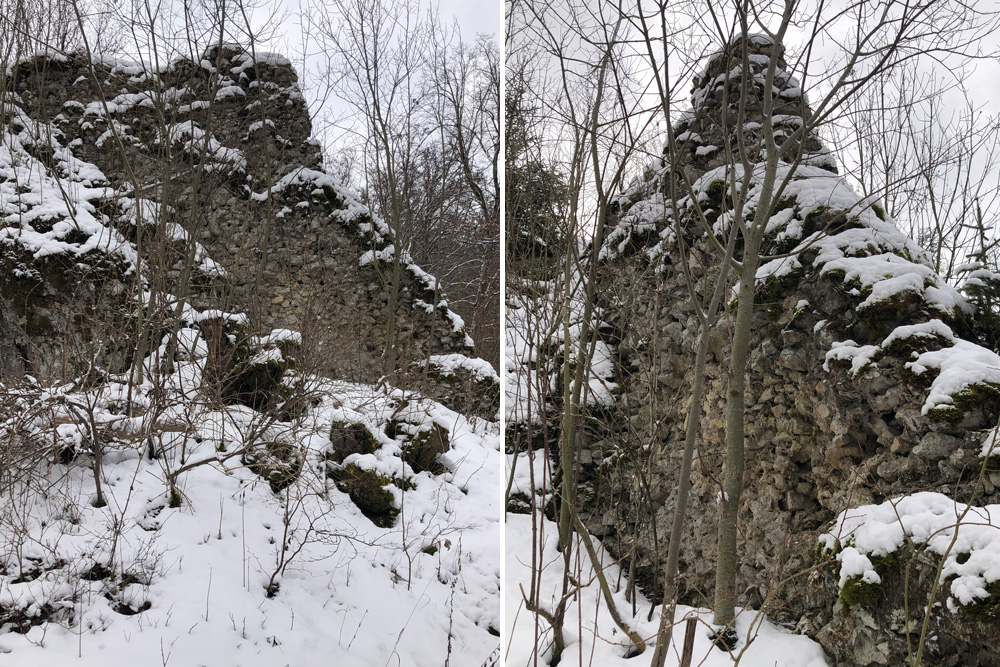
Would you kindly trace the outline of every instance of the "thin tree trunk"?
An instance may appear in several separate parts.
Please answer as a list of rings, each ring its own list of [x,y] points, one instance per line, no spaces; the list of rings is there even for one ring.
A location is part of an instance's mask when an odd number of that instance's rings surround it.
[[[690,478],[694,448],[699,429],[702,412],[702,398],[706,363],[710,337],[708,328],[703,326],[697,350],[694,371],[695,375],[691,393],[691,404],[688,414],[684,450],[678,484],[678,492],[669,541],[661,615],[657,641],[652,662],[652,667],[663,667],[670,642],[676,609],[676,595],[679,577],[679,556],[682,531],[687,512]]]
[[[755,223],[744,255],[730,363],[730,374],[726,410],[726,440],[723,496],[720,500],[720,519],[718,529],[718,556],[716,576],[714,621],[715,625],[730,626],[735,619],[736,577],[738,568],[736,539],[738,530],[737,519],[741,497],[745,464],[744,398],[749,341],[751,332],[756,272],[759,262],[759,250],[764,225]],[[770,203],[765,190],[757,210],[769,211]],[[774,178],[764,178],[763,188],[773,187]]]
[[[652,662],[652,667],[663,667],[672,637],[672,629],[676,613],[676,600],[679,578],[679,562],[681,538],[687,514],[691,472],[694,450],[701,423],[704,386],[711,328],[715,321],[728,284],[727,276],[735,247],[737,234],[733,231],[727,243],[726,252],[720,265],[719,276],[706,311],[700,314],[701,332],[696,353],[691,399],[686,424],[685,443],[678,483],[678,493],[669,541],[661,615],[657,643]],[[685,276],[693,300],[695,295],[693,279],[685,259]]]

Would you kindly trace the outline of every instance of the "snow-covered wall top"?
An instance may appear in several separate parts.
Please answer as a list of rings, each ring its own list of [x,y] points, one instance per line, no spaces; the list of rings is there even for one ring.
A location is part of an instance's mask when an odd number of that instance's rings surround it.
[[[840,283],[862,325],[851,328],[851,338],[834,343],[828,359],[853,363],[855,373],[884,347],[914,335],[909,326],[920,321],[942,320],[947,331],[938,338],[951,352],[938,352],[906,366],[917,374],[935,370],[925,411],[952,405],[953,396],[980,382],[1000,384],[1000,358],[987,350],[961,352],[969,343],[954,346],[951,325],[961,330],[975,310],[966,297],[935,273],[929,255],[896,227],[874,200],[858,195],[844,176],[839,175],[833,156],[812,132],[785,153],[779,163],[771,211],[757,279],[761,293],[772,297],[789,290],[808,275]],[[653,165],[652,177],[621,196],[626,211],[604,240],[601,253],[607,261],[642,248],[651,263],[667,262],[676,242],[675,214],[680,216],[685,235],[703,235],[696,220],[703,217],[711,223],[712,233],[723,242],[734,222],[734,200],[742,200],[744,219],[749,222],[757,211],[764,179],[766,147],[760,113],[765,74],[775,49],[778,53],[774,76],[772,126],[777,147],[796,128],[809,121],[811,113],[797,79],[786,71],[781,52],[767,36],[748,36],[746,54],[739,39],[709,58],[702,74],[694,80],[691,110],[674,130],[674,151],[668,142],[663,158]],[[745,85],[755,93],[742,104],[746,114],[739,116],[740,92]],[[671,175],[683,170],[691,187],[677,187]],[[979,372],[967,373],[971,355]],[[740,157],[733,154],[740,142],[747,148]],[[743,157],[753,166],[747,180]]]

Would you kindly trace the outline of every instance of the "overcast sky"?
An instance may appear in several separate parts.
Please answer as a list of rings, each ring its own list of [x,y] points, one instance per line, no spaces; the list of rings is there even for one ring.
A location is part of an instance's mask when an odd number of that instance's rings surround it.
[[[503,0],[438,0],[437,4],[443,22],[450,23],[453,16],[460,27],[464,38],[470,40],[478,33],[488,33],[500,36],[503,26]],[[283,4],[287,17],[282,23],[283,39],[286,45],[276,44],[271,47],[281,50],[284,45],[288,50],[297,52],[301,47],[297,48],[300,19],[299,0],[279,0],[279,7]],[[265,20],[271,13],[271,7],[264,7],[253,15],[256,23],[259,14],[261,20]],[[430,6],[430,2],[423,2],[424,7]]]
[[[334,147],[352,122],[347,116],[351,110],[334,97],[329,97],[322,107],[316,102],[324,87],[316,81],[316,75],[322,65],[319,59],[309,59],[308,63],[303,63],[302,15],[299,0],[272,0],[251,13],[251,21],[259,35],[261,27],[267,23],[277,23],[271,39],[262,40],[257,47],[258,51],[269,51],[278,53],[289,58],[297,70],[314,118],[313,132],[330,148]],[[464,42],[472,42],[479,33],[495,35],[498,46],[503,27],[503,0],[419,0],[423,11],[436,5],[442,24],[449,25],[457,21]],[[337,126],[324,133],[322,119],[332,114],[338,118]],[[317,44],[309,44],[309,50],[315,54]]]
[[[441,0],[440,7],[443,17],[451,14],[455,16],[464,34],[470,37],[477,33],[491,33],[499,36],[503,26],[503,0]]]

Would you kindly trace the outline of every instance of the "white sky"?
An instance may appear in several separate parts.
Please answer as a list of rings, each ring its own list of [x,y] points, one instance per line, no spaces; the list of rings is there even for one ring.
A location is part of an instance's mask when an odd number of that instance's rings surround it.
[[[441,0],[440,9],[443,16],[454,15],[462,29],[463,35],[470,38],[479,33],[491,33],[499,36],[503,28],[503,0]]]
[[[256,31],[268,21],[275,22],[280,17],[272,39],[261,41],[257,46],[258,51],[271,51],[289,58],[298,73],[305,97],[309,102],[314,121],[313,132],[330,149],[339,144],[341,139],[348,134],[347,128],[353,124],[349,117],[353,110],[334,98],[329,98],[321,108],[315,101],[322,92],[322,86],[315,78],[319,65],[319,60],[309,60],[303,64],[302,13],[300,0],[273,0],[251,13],[251,21]],[[435,5],[438,10],[441,23],[447,26],[457,23],[464,42],[471,43],[479,33],[494,34],[499,45],[503,27],[503,0],[420,0],[422,12]],[[332,116],[338,119],[337,127],[325,129],[324,119]],[[314,53],[317,44],[311,44],[307,48]]]
[[[503,0],[441,0],[437,3],[443,23],[451,23],[452,17],[458,24],[466,41],[471,41],[478,33],[489,33],[500,36],[503,28]],[[300,11],[298,0],[278,0],[275,6],[288,15],[281,27],[285,49],[280,43],[270,47],[279,51],[289,51],[285,55],[290,57],[292,52],[300,51],[299,31]],[[264,8],[254,14],[255,23],[259,15],[262,21],[271,15],[271,8]]]
[[[1000,61],[983,59],[974,64],[975,71],[964,80],[972,104],[986,114],[995,116],[1000,114]],[[819,45],[813,54],[809,80],[805,82],[810,101],[815,102],[822,94],[824,87],[820,79],[835,71],[823,62],[837,59],[838,50],[831,44]],[[791,50],[808,37],[802,30],[811,5],[809,0],[803,0],[799,15],[804,24],[799,30],[793,27],[785,37],[785,43]],[[688,108],[689,83],[683,80],[677,88],[676,109],[682,111]],[[1000,51],[1000,31],[984,37],[982,52]],[[671,63],[672,80],[682,70],[684,63],[689,62],[690,49]],[[534,37],[530,29],[520,28],[516,33],[514,52],[519,53],[518,46]],[[964,110],[961,94],[948,93],[944,102],[956,111]],[[1000,9],[1000,0],[979,0],[971,5],[981,11]],[[952,58],[937,69],[938,77],[944,77],[955,68],[956,58]],[[540,106],[558,103],[558,92],[541,97],[536,103]],[[731,9],[731,2],[721,0],[712,4],[724,15]],[[834,13],[843,3],[838,0],[825,3],[825,13]],[[830,37],[850,35],[850,25],[845,25],[843,34],[831,28]],[[851,164],[851,156],[838,152],[837,159],[840,164]],[[558,34],[562,24],[551,15],[551,25]],[[558,135],[558,128],[547,125],[546,136]],[[650,4],[651,26],[657,26],[656,13]],[[650,89],[648,107],[655,107],[655,93]],[[702,33],[696,29],[683,32],[681,38]],[[582,63],[589,62],[582,51],[570,55],[582,58]],[[660,136],[665,136],[665,127],[662,121],[658,124]],[[560,4],[557,0],[549,14],[558,13]],[[648,65],[641,63],[636,66],[641,71],[638,79],[642,80],[641,70],[648,69]],[[682,8],[675,16],[678,20],[687,15]],[[544,56],[533,56],[533,60],[549,60]],[[1000,220],[1000,211],[988,217]],[[727,17],[720,16],[723,25],[728,25]],[[662,144],[662,140],[651,144],[655,149]],[[704,3],[699,3],[690,7],[704,8]],[[712,21],[706,18],[705,23],[710,26]],[[700,62],[693,71],[700,71]],[[580,64],[581,68],[586,69],[587,64]],[[758,3],[758,8],[768,3]],[[549,114],[552,119],[559,114]],[[759,32],[751,26],[751,32]],[[796,70],[795,75],[800,76],[801,72]],[[929,59],[924,59],[925,67]],[[779,3],[770,5],[776,7]]]

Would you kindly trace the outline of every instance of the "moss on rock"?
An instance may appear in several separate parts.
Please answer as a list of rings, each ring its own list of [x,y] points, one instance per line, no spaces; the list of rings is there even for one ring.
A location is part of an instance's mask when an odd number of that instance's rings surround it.
[[[708,187],[706,193],[710,201],[720,205],[728,194],[728,186],[725,180],[717,179],[711,182]]]
[[[395,498],[391,491],[383,487],[393,483],[392,479],[375,471],[365,470],[352,463],[345,466],[329,466],[328,473],[341,491],[347,493],[352,501],[364,515],[377,526],[385,528],[392,527],[400,511],[395,506]]]
[[[351,423],[340,421],[334,421],[331,426],[330,438],[331,448],[326,455],[326,459],[339,463],[352,454],[372,454],[381,446],[378,440],[367,427],[360,423]]]
[[[940,404],[930,409],[927,414],[930,420],[937,423],[946,422],[953,425],[963,420],[971,411],[984,408],[991,412],[1000,411],[1000,384],[989,382],[982,382],[969,385],[964,389],[952,395],[952,404]]]
[[[882,206],[877,203],[873,203],[871,208],[875,216],[881,221],[886,221],[886,215],[884,210]]]
[[[883,299],[857,309],[857,313],[861,321],[873,331],[881,331],[894,329],[901,322],[925,305],[922,293],[912,290],[904,290],[889,298]],[[861,290],[861,297],[866,299],[871,292],[871,287]]]
[[[257,363],[253,361],[242,361],[234,365],[233,372],[226,383],[223,396],[230,402],[241,403],[258,410],[265,409],[271,401],[271,397],[278,394],[281,379],[286,367],[281,361],[271,359],[262,363]]]
[[[438,424],[434,424],[431,428],[418,431],[403,448],[403,458],[416,472],[427,471],[438,473],[443,472],[443,467],[437,460],[438,455],[447,452],[450,446],[448,431]]]
[[[293,484],[301,472],[303,465],[303,455],[295,445],[282,441],[272,441],[264,444],[263,448],[259,448],[249,451],[243,458],[243,463],[253,472],[261,477],[269,483],[272,492],[279,493]]]
[[[344,209],[345,205],[341,198],[333,187],[329,185],[323,185],[322,190],[326,198],[330,208],[334,210]]]
[[[821,271],[821,277],[838,284],[842,284],[846,278],[846,272],[842,269],[836,268]]]
[[[954,345],[951,341],[937,334],[931,334],[929,335],[917,335],[893,339],[888,346],[883,347],[884,354],[895,356],[907,360],[911,360],[911,355],[915,352],[919,354],[932,350],[936,350]]]
[[[758,305],[775,304],[799,286],[804,274],[803,269],[798,268],[782,276],[770,275],[761,283],[757,284],[754,302]]]
[[[229,334],[230,325],[227,321],[223,327],[209,327],[210,334],[205,337],[209,344],[209,368],[205,370],[210,377],[215,377],[219,384],[219,394],[223,402],[230,404],[241,404],[260,411],[266,410],[288,400],[287,388],[282,385],[283,378],[290,365],[290,360],[276,347],[263,348],[253,343],[253,338],[244,326],[236,325],[239,330],[233,334]]]
[[[899,560],[895,551],[883,556],[868,555],[869,560],[880,579],[880,583],[871,583],[864,581],[862,575],[856,575],[847,579],[840,591],[840,598],[846,606],[863,605],[871,606],[880,601],[885,595],[884,585],[886,578],[899,568]]]
[[[963,614],[976,621],[994,623],[1000,620],[1000,579],[987,584],[986,588],[988,597],[968,605],[962,607]]]
[[[392,419],[385,427],[385,431],[388,436],[401,442],[402,458],[416,472],[428,471],[438,475],[445,470],[437,461],[437,457],[449,450],[450,442],[447,429],[435,423],[414,423]]]

